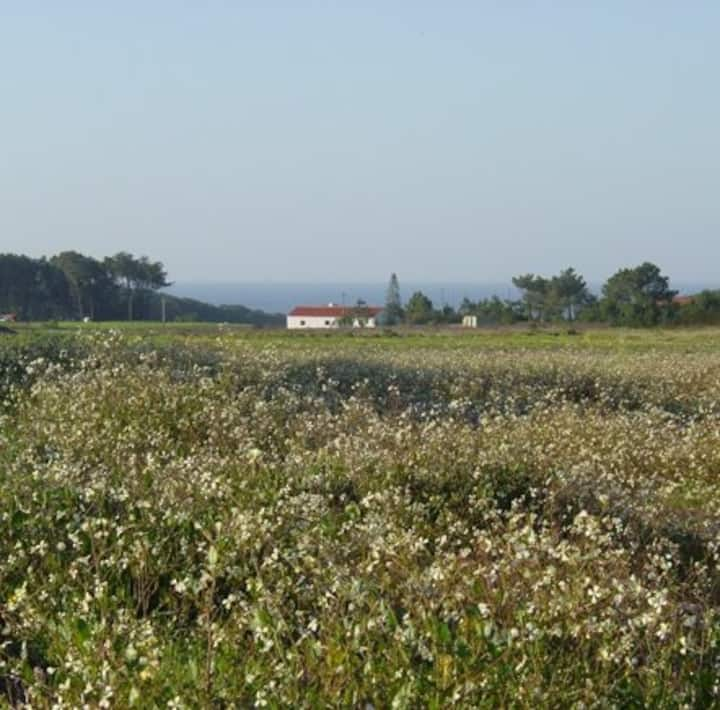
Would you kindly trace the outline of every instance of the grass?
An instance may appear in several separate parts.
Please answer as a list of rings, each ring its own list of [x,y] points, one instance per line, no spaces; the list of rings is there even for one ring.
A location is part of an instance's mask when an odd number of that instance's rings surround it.
[[[720,348],[720,328],[711,326],[698,328],[636,329],[597,327],[578,325],[572,328],[560,325],[536,328],[521,324],[516,326],[467,329],[456,327],[405,327],[389,329],[317,331],[289,331],[282,328],[260,328],[239,324],[196,323],[140,321],[93,322],[87,323],[63,321],[48,323],[18,323],[11,326],[19,334],[64,334],[120,332],[128,336],[156,339],[235,337],[245,342],[262,346],[275,343],[292,348],[317,344],[323,347],[344,346],[349,338],[355,347],[454,349],[589,349],[637,352],[663,350],[698,352],[714,351]]]

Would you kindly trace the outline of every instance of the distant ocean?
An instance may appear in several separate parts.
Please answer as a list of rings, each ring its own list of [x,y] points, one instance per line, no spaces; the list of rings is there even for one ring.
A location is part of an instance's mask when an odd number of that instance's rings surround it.
[[[372,305],[384,305],[388,283],[244,283],[178,282],[168,289],[169,294],[191,298],[218,305],[242,305],[272,313],[286,313],[297,305],[344,304],[354,304],[360,298]],[[420,290],[430,298],[436,307],[446,304],[457,307],[466,296],[474,301],[496,295],[502,299],[519,297],[518,291],[509,283],[472,283],[404,282],[400,281],[402,301],[407,300],[415,291]],[[718,284],[674,283],[672,287],[683,293],[695,293],[705,288],[718,288]],[[590,284],[592,290],[597,293],[600,289],[600,284]]]
[[[362,299],[372,305],[381,305],[385,302],[387,283],[224,283],[178,282],[167,290],[170,294],[199,300],[214,304],[242,305],[267,312],[286,313],[296,305],[353,304]],[[430,298],[436,307],[446,304],[456,307],[467,295],[472,301],[496,295],[501,298],[516,297],[518,292],[509,284],[443,283],[428,283],[400,282],[402,301],[407,300],[415,291],[420,290]]]

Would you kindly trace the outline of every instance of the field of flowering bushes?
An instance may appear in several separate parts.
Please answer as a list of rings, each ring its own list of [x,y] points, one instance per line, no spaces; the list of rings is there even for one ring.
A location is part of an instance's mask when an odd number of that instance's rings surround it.
[[[10,704],[38,707],[347,707],[351,708],[540,707],[708,707],[720,702],[720,354],[702,334],[674,348],[645,337],[642,349],[586,345],[527,347],[440,337],[416,345],[394,338],[256,338],[235,335],[155,341],[124,335],[87,333],[55,340],[38,337],[0,342],[0,695]]]

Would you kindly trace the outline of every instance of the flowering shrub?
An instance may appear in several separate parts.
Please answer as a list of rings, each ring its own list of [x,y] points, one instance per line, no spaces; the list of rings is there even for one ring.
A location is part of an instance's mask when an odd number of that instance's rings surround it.
[[[173,342],[160,347],[105,336],[84,339],[68,350],[15,359],[0,426],[0,689],[10,702],[41,707],[180,707],[217,706],[286,707],[707,706],[716,703],[720,689],[720,572],[720,354],[549,349],[490,351],[442,346],[406,350],[308,340],[293,348],[222,338],[203,347]]]

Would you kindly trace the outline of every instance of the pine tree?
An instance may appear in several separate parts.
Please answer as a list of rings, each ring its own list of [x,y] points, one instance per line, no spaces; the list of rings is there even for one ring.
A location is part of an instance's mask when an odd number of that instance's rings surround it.
[[[401,299],[398,279],[396,274],[392,272],[386,294],[386,300],[383,315],[383,322],[387,325],[396,325],[402,322],[404,316]]]

